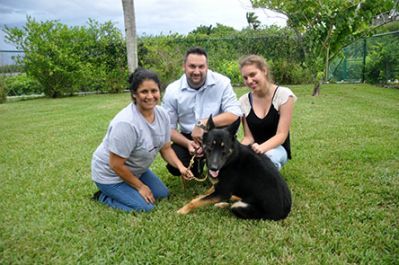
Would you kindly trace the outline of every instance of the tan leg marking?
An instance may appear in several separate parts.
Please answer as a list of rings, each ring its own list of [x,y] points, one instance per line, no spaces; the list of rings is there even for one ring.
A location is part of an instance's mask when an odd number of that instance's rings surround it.
[[[203,198],[208,195],[201,195],[201,196],[194,199],[187,204],[185,205],[176,212],[183,215],[187,214],[196,208],[201,207],[219,202],[220,202],[220,199],[216,198],[210,199],[203,199]]]
[[[235,201],[239,201],[242,199],[240,197],[233,195],[232,195],[230,199],[230,201],[234,202]]]
[[[213,205],[215,206],[215,207],[223,209],[224,208],[226,208],[230,206],[230,203],[226,202],[220,202]]]
[[[230,206],[230,203],[228,202],[219,202],[221,203],[216,203],[214,206],[218,208],[226,208]],[[241,200],[241,198],[237,196],[233,195],[230,198],[230,202],[236,202]]]

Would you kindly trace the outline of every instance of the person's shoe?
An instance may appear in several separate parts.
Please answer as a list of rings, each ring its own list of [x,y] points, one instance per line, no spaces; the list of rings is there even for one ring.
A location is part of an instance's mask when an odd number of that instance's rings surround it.
[[[99,201],[99,199],[101,192],[99,189],[97,192],[95,192],[91,198],[91,199],[95,201]]]

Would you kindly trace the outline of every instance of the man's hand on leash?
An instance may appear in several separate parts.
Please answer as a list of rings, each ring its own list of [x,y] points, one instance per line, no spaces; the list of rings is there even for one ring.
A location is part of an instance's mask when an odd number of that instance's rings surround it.
[[[190,180],[194,179],[194,176],[190,169],[185,167],[181,167],[183,168],[179,169],[182,177],[186,180]]]
[[[192,131],[191,135],[193,140],[194,140],[195,143],[200,144],[202,143],[202,137],[204,133],[204,129],[200,127],[196,126],[195,126]]]
[[[189,145],[188,146],[188,150],[190,154],[190,155],[194,155],[198,157],[204,156],[203,155],[203,150],[200,143],[198,143],[194,141],[190,141]]]

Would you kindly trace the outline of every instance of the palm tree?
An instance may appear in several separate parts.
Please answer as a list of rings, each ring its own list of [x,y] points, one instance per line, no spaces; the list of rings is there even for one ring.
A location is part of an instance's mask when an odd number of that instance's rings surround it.
[[[127,54],[127,58],[129,73],[135,72],[133,71],[138,67],[137,45],[136,24],[135,19],[134,0],[122,0],[123,10],[124,16],[125,32],[126,40]]]
[[[252,27],[255,31],[260,25],[260,21],[258,20],[258,16],[256,16],[254,12],[247,12],[246,15],[247,22],[249,26],[250,27]]]

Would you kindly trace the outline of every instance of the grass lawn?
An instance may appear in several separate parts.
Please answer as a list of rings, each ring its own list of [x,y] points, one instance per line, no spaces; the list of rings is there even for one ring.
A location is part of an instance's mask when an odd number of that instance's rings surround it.
[[[266,221],[244,221],[234,218],[228,210],[211,207],[199,209],[186,216],[178,216],[175,211],[195,195],[205,190],[209,183],[190,182],[184,191],[179,179],[168,174],[163,161],[158,158],[151,168],[166,182],[172,194],[169,199],[158,202],[154,212],[141,214],[128,214],[107,208],[89,199],[96,189],[90,178],[90,162],[92,153],[102,140],[109,122],[116,113],[130,102],[130,94],[84,96],[59,99],[38,99],[0,104],[0,260],[0,264],[302,264],[399,264],[399,90],[379,88],[367,85],[324,85],[319,97],[311,97],[311,86],[291,86],[298,97],[292,127],[292,139],[293,159],[284,168],[282,172],[292,190],[293,198],[292,212],[286,220],[280,222]],[[239,96],[247,89],[236,89]]]

